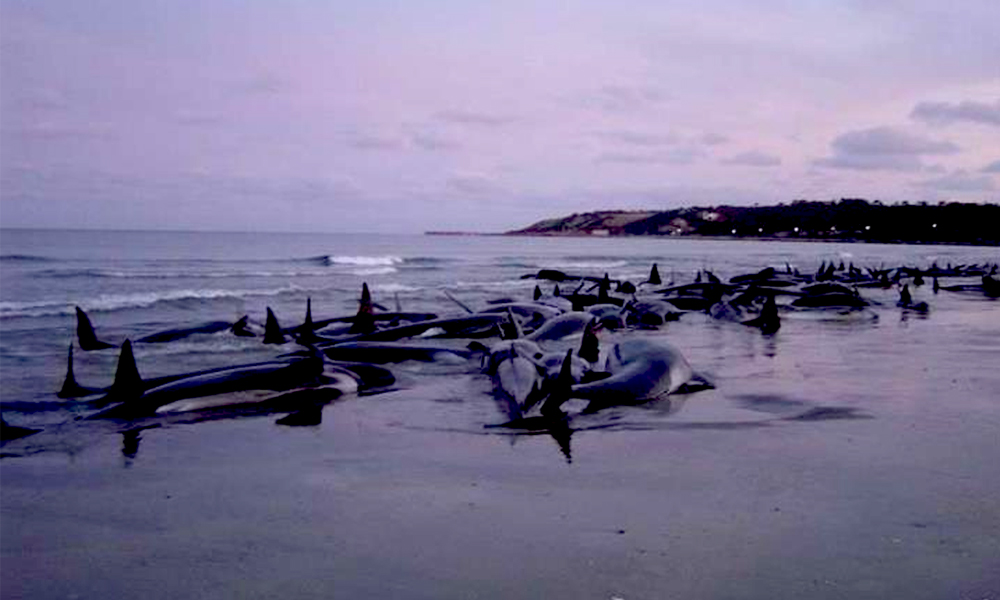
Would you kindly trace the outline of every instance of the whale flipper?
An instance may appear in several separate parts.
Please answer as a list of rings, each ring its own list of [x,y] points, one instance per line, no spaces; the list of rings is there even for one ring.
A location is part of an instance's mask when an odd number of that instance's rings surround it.
[[[77,328],[77,334],[79,346],[86,351],[105,349],[115,347],[115,345],[98,340],[92,324],[89,318],[83,310],[78,306],[76,306]]]
[[[253,337],[256,335],[251,331],[249,329],[248,316],[245,315],[232,325],[231,330],[233,334],[239,337]]]
[[[0,442],[4,442],[35,434],[42,430],[39,429],[30,428],[11,425],[8,423],[0,416]]]

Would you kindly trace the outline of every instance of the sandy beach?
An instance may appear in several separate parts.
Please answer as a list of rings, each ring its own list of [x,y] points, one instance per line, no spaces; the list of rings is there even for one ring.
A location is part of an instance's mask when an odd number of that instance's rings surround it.
[[[0,461],[2,480],[2,590],[4,598],[192,597],[595,598],[996,598],[1000,587],[1000,480],[997,476],[1000,376],[983,365],[997,364],[1000,306],[984,302],[975,313],[943,311],[930,319],[883,321],[877,326],[823,326],[788,320],[776,340],[724,326],[707,336],[704,322],[672,324],[669,338],[717,380],[718,389],[638,407],[617,409],[571,437],[571,462],[550,435],[510,435],[481,428],[498,417],[476,377],[437,378],[420,386],[371,397],[346,397],[326,407],[319,427],[276,427],[274,415],[162,426],[140,432],[138,447],[104,424],[57,451]],[[921,347],[921,340],[934,334],[937,344]]]

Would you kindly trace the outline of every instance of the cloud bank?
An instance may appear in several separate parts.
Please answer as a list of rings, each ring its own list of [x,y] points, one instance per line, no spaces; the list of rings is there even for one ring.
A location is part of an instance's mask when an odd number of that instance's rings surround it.
[[[350,2],[233,3],[174,0],[168,3],[101,0],[100,7],[54,0],[0,0],[0,226],[75,226],[119,228],[337,230],[342,231],[505,230],[563,212],[605,208],[668,208],[697,203],[777,203],[799,198],[871,197],[888,202],[951,199],[970,202],[997,202],[997,128],[1000,124],[1000,35],[1000,2],[972,0],[948,12],[929,0],[900,3],[789,3],[776,0],[711,0],[697,5],[625,0],[621,3],[541,4],[517,0],[493,4]]]

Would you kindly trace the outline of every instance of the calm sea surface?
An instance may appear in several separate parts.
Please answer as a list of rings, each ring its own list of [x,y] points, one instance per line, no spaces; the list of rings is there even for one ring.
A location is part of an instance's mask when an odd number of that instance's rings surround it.
[[[1000,470],[1000,302],[972,293],[933,293],[928,285],[914,289],[914,299],[931,305],[925,316],[896,308],[896,290],[861,290],[876,305],[848,318],[789,312],[775,336],[692,313],[654,332],[615,335],[659,335],[674,344],[717,389],[651,405],[611,410],[578,422],[571,441],[518,435],[482,427],[505,420],[474,365],[399,365],[397,390],[388,395],[340,400],[325,411],[323,429],[345,446],[324,465],[354,484],[333,495],[353,502],[338,509],[338,535],[365,537],[363,505],[396,512],[398,534],[383,530],[379,547],[343,547],[334,568],[344,591],[367,597],[387,591],[356,569],[377,567],[404,597],[443,597],[479,588],[485,597],[541,597],[557,589],[569,597],[652,597],[665,587],[697,597],[821,597],[1000,598]],[[29,522],[18,495],[31,490],[30,465],[44,456],[115,452],[116,428],[86,428],[87,405],[56,399],[75,332],[74,305],[87,310],[101,339],[116,343],[167,329],[248,316],[260,324],[271,306],[284,327],[301,324],[309,297],[315,319],[353,314],[363,281],[384,307],[459,316],[462,310],[444,296],[446,291],[476,308],[499,296],[529,299],[536,281],[520,277],[543,268],[642,281],[655,261],[665,279],[685,284],[706,267],[724,279],[770,266],[813,272],[824,261],[878,267],[1000,263],[998,248],[655,239],[615,239],[3,230],[0,236],[0,399],[7,422],[46,429],[38,438],[5,444],[4,585],[35,589],[10,570],[30,532],[7,524]],[[493,547],[477,547],[456,529],[444,536],[456,545],[408,553],[414,536],[435,536],[434,501],[419,507],[389,493],[364,494],[366,476],[382,482],[400,475],[403,464],[447,490],[470,471],[497,485],[495,498],[531,502],[534,512],[521,516],[494,505]],[[145,377],[262,360],[286,350],[223,332],[168,343],[135,345],[138,368]],[[609,540],[621,544],[617,529],[649,533],[631,548],[630,560],[567,577],[589,553],[611,560],[594,522],[613,530]],[[372,459],[368,442],[338,428],[350,418],[393,433],[389,447],[419,435],[421,442],[390,458]],[[83,385],[106,386],[113,378],[117,349],[76,354],[76,377]],[[453,564],[478,575],[481,586],[454,585],[417,574],[430,564]],[[64,574],[59,593],[77,590],[117,591],[83,577]],[[171,431],[207,431],[219,423],[194,423],[143,436],[169,442]],[[482,533],[484,523],[449,506],[458,526]],[[525,551],[509,532],[550,535]],[[550,487],[577,510],[527,492]],[[589,523],[570,534],[554,528],[559,519]],[[518,572],[533,574],[512,588],[498,585]],[[347,455],[367,461],[365,472],[338,461]],[[614,488],[629,492],[617,501],[628,518],[605,497]],[[739,581],[753,581],[755,594],[741,595]],[[462,490],[470,505],[491,500]],[[165,584],[170,593],[190,593],[181,583]],[[128,463],[142,464],[144,454],[132,448]],[[707,565],[723,556],[728,561],[714,573]],[[630,499],[658,497],[655,508]],[[265,415],[231,427],[254,427]],[[756,546],[732,545],[732,539],[752,540]],[[412,492],[427,500],[430,487]]]

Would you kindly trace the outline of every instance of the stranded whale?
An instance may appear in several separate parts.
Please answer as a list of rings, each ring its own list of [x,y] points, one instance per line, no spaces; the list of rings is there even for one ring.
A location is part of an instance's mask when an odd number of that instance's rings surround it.
[[[609,354],[606,367],[607,377],[593,382],[576,384],[553,392],[542,407],[543,414],[554,414],[560,412],[561,405],[570,398],[581,398],[591,401],[587,409],[591,412],[609,406],[638,403],[680,391],[691,391],[711,386],[696,376],[687,361],[678,349],[664,342],[638,338],[625,340],[615,345]],[[569,353],[566,360],[568,364],[570,357]]]

